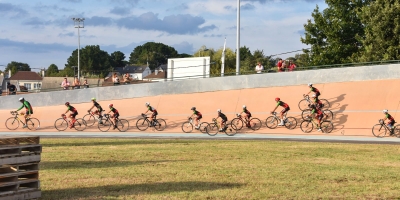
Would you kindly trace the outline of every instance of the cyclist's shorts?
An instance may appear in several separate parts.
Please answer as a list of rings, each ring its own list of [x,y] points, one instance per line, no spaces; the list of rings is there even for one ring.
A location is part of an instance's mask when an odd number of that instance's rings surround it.
[[[71,112],[71,117],[75,118],[78,114],[78,112],[73,112],[72,114]]]
[[[100,113],[103,111],[105,111],[101,108],[96,110]]]
[[[320,92],[315,92],[315,96],[317,97],[320,96]]]
[[[223,117],[221,122],[223,123],[227,122],[228,119],[227,118],[223,119]]]
[[[25,115],[32,115],[33,113],[33,111],[30,112],[29,110],[26,110]]]
[[[196,115],[196,119],[198,120],[202,119],[202,115]]]
[[[119,117],[119,113],[114,113],[113,116],[113,118],[117,118],[116,119]]]
[[[391,120],[386,124],[389,125],[393,126],[395,123],[395,121],[393,120]]]
[[[320,114],[316,116],[316,119],[321,120],[323,119],[324,115],[325,114]]]
[[[156,111],[152,113],[152,118],[156,117],[158,114],[158,112]]]
[[[286,107],[288,108],[284,108],[281,112],[283,114],[290,110],[290,107]]]
[[[251,113],[247,114],[246,114],[248,119],[250,119],[252,117]]]

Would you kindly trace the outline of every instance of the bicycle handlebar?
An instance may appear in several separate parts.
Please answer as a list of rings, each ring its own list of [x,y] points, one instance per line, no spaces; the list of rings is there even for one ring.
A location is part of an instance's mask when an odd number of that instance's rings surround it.
[[[379,119],[379,123],[382,124],[384,124],[384,121],[381,119]]]

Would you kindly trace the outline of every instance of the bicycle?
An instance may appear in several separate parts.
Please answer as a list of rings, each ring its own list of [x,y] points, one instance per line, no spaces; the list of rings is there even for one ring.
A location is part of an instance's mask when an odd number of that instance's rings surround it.
[[[308,133],[312,131],[314,127],[314,125],[318,127],[319,126],[314,120],[314,118],[309,118],[305,120],[300,124],[300,126],[301,130],[306,133]],[[334,128],[333,123],[329,121],[323,121],[320,128],[323,133],[330,133]]]
[[[322,111],[324,115],[324,120],[328,121],[332,121],[334,116],[332,111],[327,109]],[[306,120],[311,113],[312,110],[311,109],[307,109],[301,112],[303,113],[301,115],[303,120]]]
[[[271,129],[275,129],[277,127],[280,120],[281,119],[277,116],[277,112],[273,112],[271,116],[266,119],[266,126]],[[297,120],[293,117],[286,117],[287,115],[287,111],[284,116],[284,125],[287,129],[291,129],[289,130],[296,128],[297,124]]]
[[[88,115],[87,113],[83,118],[84,122],[85,121],[87,125],[88,126],[90,127],[94,125],[96,121],[101,122],[101,119],[103,116],[99,114],[95,114],[95,112],[92,112],[88,111]]]
[[[70,125],[71,121],[66,118],[68,117],[64,114],[62,114],[62,117],[56,120],[54,124],[55,128],[59,131],[63,131],[67,129]],[[78,131],[82,131],[86,129],[86,122],[81,118],[77,118],[79,119],[76,119],[73,125],[74,128]]]
[[[115,127],[114,120],[111,119],[110,114],[104,114],[102,118],[100,123],[98,123],[98,129],[103,132],[104,132],[108,131],[111,127],[111,126]],[[129,128],[129,121],[125,119],[121,119],[117,118],[116,121],[116,127],[120,132],[124,132],[128,130]]]
[[[380,119],[379,122],[379,124],[374,125],[372,128],[372,133],[375,137],[379,137],[380,138],[386,136],[387,131],[391,132],[390,133],[390,136],[393,136],[400,137],[400,124],[393,127],[393,129],[391,129],[386,125],[382,119]]]
[[[163,119],[158,119],[155,117],[152,122],[147,118],[149,118],[147,115],[143,114],[140,115],[144,118],[140,118],[136,123],[136,127],[141,131],[145,131],[148,127],[154,127],[156,130],[161,131],[165,129],[166,127],[166,121]]]
[[[40,128],[40,121],[36,118],[31,118],[28,116],[27,120],[26,118],[26,123],[17,116],[19,115],[17,111],[11,111],[10,114],[15,116],[7,119],[5,123],[6,127],[10,130],[14,130],[18,128],[21,122],[24,126],[26,125],[29,130],[38,130],[36,129]],[[22,112],[21,115],[24,115]]]
[[[309,95],[303,95],[304,97],[304,99],[300,100],[299,104],[298,105],[299,109],[302,111],[307,110],[305,109],[309,109],[309,105],[313,104],[313,103],[310,99]],[[325,99],[319,99],[322,103],[323,104],[323,108],[328,108],[330,107],[330,103]]]
[[[193,131],[193,127],[195,126],[192,118],[190,117],[189,116],[188,121],[184,122],[181,127],[183,132],[185,133],[189,133]],[[198,129],[199,129],[201,133],[207,133],[206,128],[208,124],[209,123],[205,122],[200,123],[200,119],[198,123],[200,124]]]
[[[241,130],[243,128],[243,124],[246,124],[246,128],[247,127],[253,130],[259,130],[261,128],[262,124],[261,120],[257,118],[252,118],[249,120],[248,120],[244,118],[239,114],[236,114],[237,118],[235,118],[230,122],[236,126],[237,130]]]
[[[228,127],[228,125],[229,124],[225,124],[225,127],[220,131],[220,126],[218,122],[214,117],[212,120],[213,122],[208,124],[206,128],[207,135],[214,136],[218,134],[218,132],[223,132],[227,135],[230,136],[234,136],[237,132],[237,128],[234,124],[230,123],[229,125],[232,127]]]

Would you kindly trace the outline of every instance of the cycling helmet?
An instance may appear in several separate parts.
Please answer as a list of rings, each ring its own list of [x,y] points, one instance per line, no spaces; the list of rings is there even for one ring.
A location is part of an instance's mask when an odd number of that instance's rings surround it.
[[[314,84],[310,83],[309,82],[308,86],[312,86]]]
[[[113,107],[113,104],[109,104],[109,107]]]
[[[275,97],[275,101],[280,101],[280,98],[278,96],[276,99]]]
[[[217,112],[221,112],[221,109],[218,109]]]
[[[69,106],[71,104],[68,102],[66,102],[65,105]]]
[[[94,98],[91,98],[92,101],[96,101],[96,98],[92,97]]]
[[[386,110],[383,110],[383,113],[388,113],[388,110],[384,109]]]
[[[151,104],[148,102],[146,102],[145,105],[148,106]]]
[[[20,100],[18,101],[23,101],[25,99],[22,97],[18,99]]]
[[[196,110],[196,107],[192,107],[191,110]]]
[[[244,108],[246,108],[246,105],[241,106]]]

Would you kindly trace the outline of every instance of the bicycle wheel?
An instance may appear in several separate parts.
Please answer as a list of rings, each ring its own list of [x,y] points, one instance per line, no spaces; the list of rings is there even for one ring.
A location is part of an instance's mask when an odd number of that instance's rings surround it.
[[[305,109],[307,110],[303,110],[301,116],[303,120],[308,120],[308,116],[310,116],[312,111],[311,109]]]
[[[35,131],[36,130],[40,128],[40,121],[38,119],[34,118],[31,118],[27,119],[27,125],[28,129]]]
[[[400,137],[400,124],[398,125],[396,125],[393,131],[394,136],[399,137]]]
[[[140,131],[144,131],[148,128],[150,124],[149,124],[148,120],[145,119],[147,118],[141,118],[136,122],[136,126]]]
[[[78,131],[82,131],[86,129],[86,125],[87,126],[85,121],[81,118],[77,119],[76,119],[73,126],[74,126],[74,128]]]
[[[182,125],[182,131],[185,133],[189,133],[193,131],[193,126],[188,120],[186,123],[185,121]]]
[[[323,104],[323,108],[325,109],[329,109],[330,107],[330,103],[325,99],[320,99],[321,103]]]
[[[308,100],[304,99],[300,101],[298,105],[298,106],[301,111],[303,111],[307,109],[309,109],[309,104],[310,104]]]
[[[94,116],[90,114],[86,114],[83,118],[83,119],[86,123],[87,126],[90,127],[94,125],[96,121],[98,121]]]
[[[201,133],[207,133],[206,127],[210,124],[206,122],[202,122],[200,125],[199,129]]]
[[[213,136],[217,135],[219,131],[219,130],[218,126],[214,123],[213,124],[209,124],[206,129],[208,135]]]
[[[297,124],[297,120],[293,117],[287,117],[287,119],[285,121],[285,126],[286,128],[291,130],[292,129],[296,128]]]
[[[156,123],[154,127],[155,127],[155,129],[159,131],[162,131],[166,128],[167,124],[166,126],[166,121],[163,119],[156,119]]]
[[[239,118],[234,118],[231,122],[231,124],[234,124],[237,129],[237,130],[241,130],[243,126],[243,121]]]
[[[226,135],[230,136],[234,136],[237,132],[237,127],[233,124],[231,122],[229,126],[228,124],[228,127],[224,130],[226,131],[224,131]]]
[[[385,126],[381,124],[377,124],[373,126],[372,131],[373,135],[376,137],[380,138],[386,136],[386,131],[387,131],[385,127],[383,127]]]
[[[306,133],[308,133],[312,131],[313,129],[313,124],[312,122],[308,120],[304,120],[300,125],[301,130]]]
[[[271,116],[267,118],[266,121],[266,126],[271,129],[275,129],[278,125],[278,119],[273,116]]]
[[[129,128],[129,121],[125,119],[118,119],[116,123],[117,123],[117,128],[120,132],[124,132],[128,130]]]
[[[103,117],[103,119],[101,119],[101,123],[98,123],[98,129],[103,132],[106,132],[111,128],[112,124],[108,119]]]
[[[259,130],[261,128],[262,124],[261,120],[257,118],[252,118],[250,121],[250,128],[253,130]],[[236,127],[236,124],[235,125]]]
[[[333,112],[331,110],[327,110],[327,109],[323,111],[324,116],[326,121],[332,121],[333,119]]]
[[[329,121],[323,121],[321,124],[321,129],[323,133],[330,133],[334,128],[333,123]]]
[[[14,117],[11,117],[7,119],[5,123],[6,127],[10,130],[14,130],[18,128],[19,126],[19,120]]]
[[[56,120],[54,124],[55,128],[59,131],[63,131],[67,129],[68,125],[68,123],[64,118],[60,118]]]

